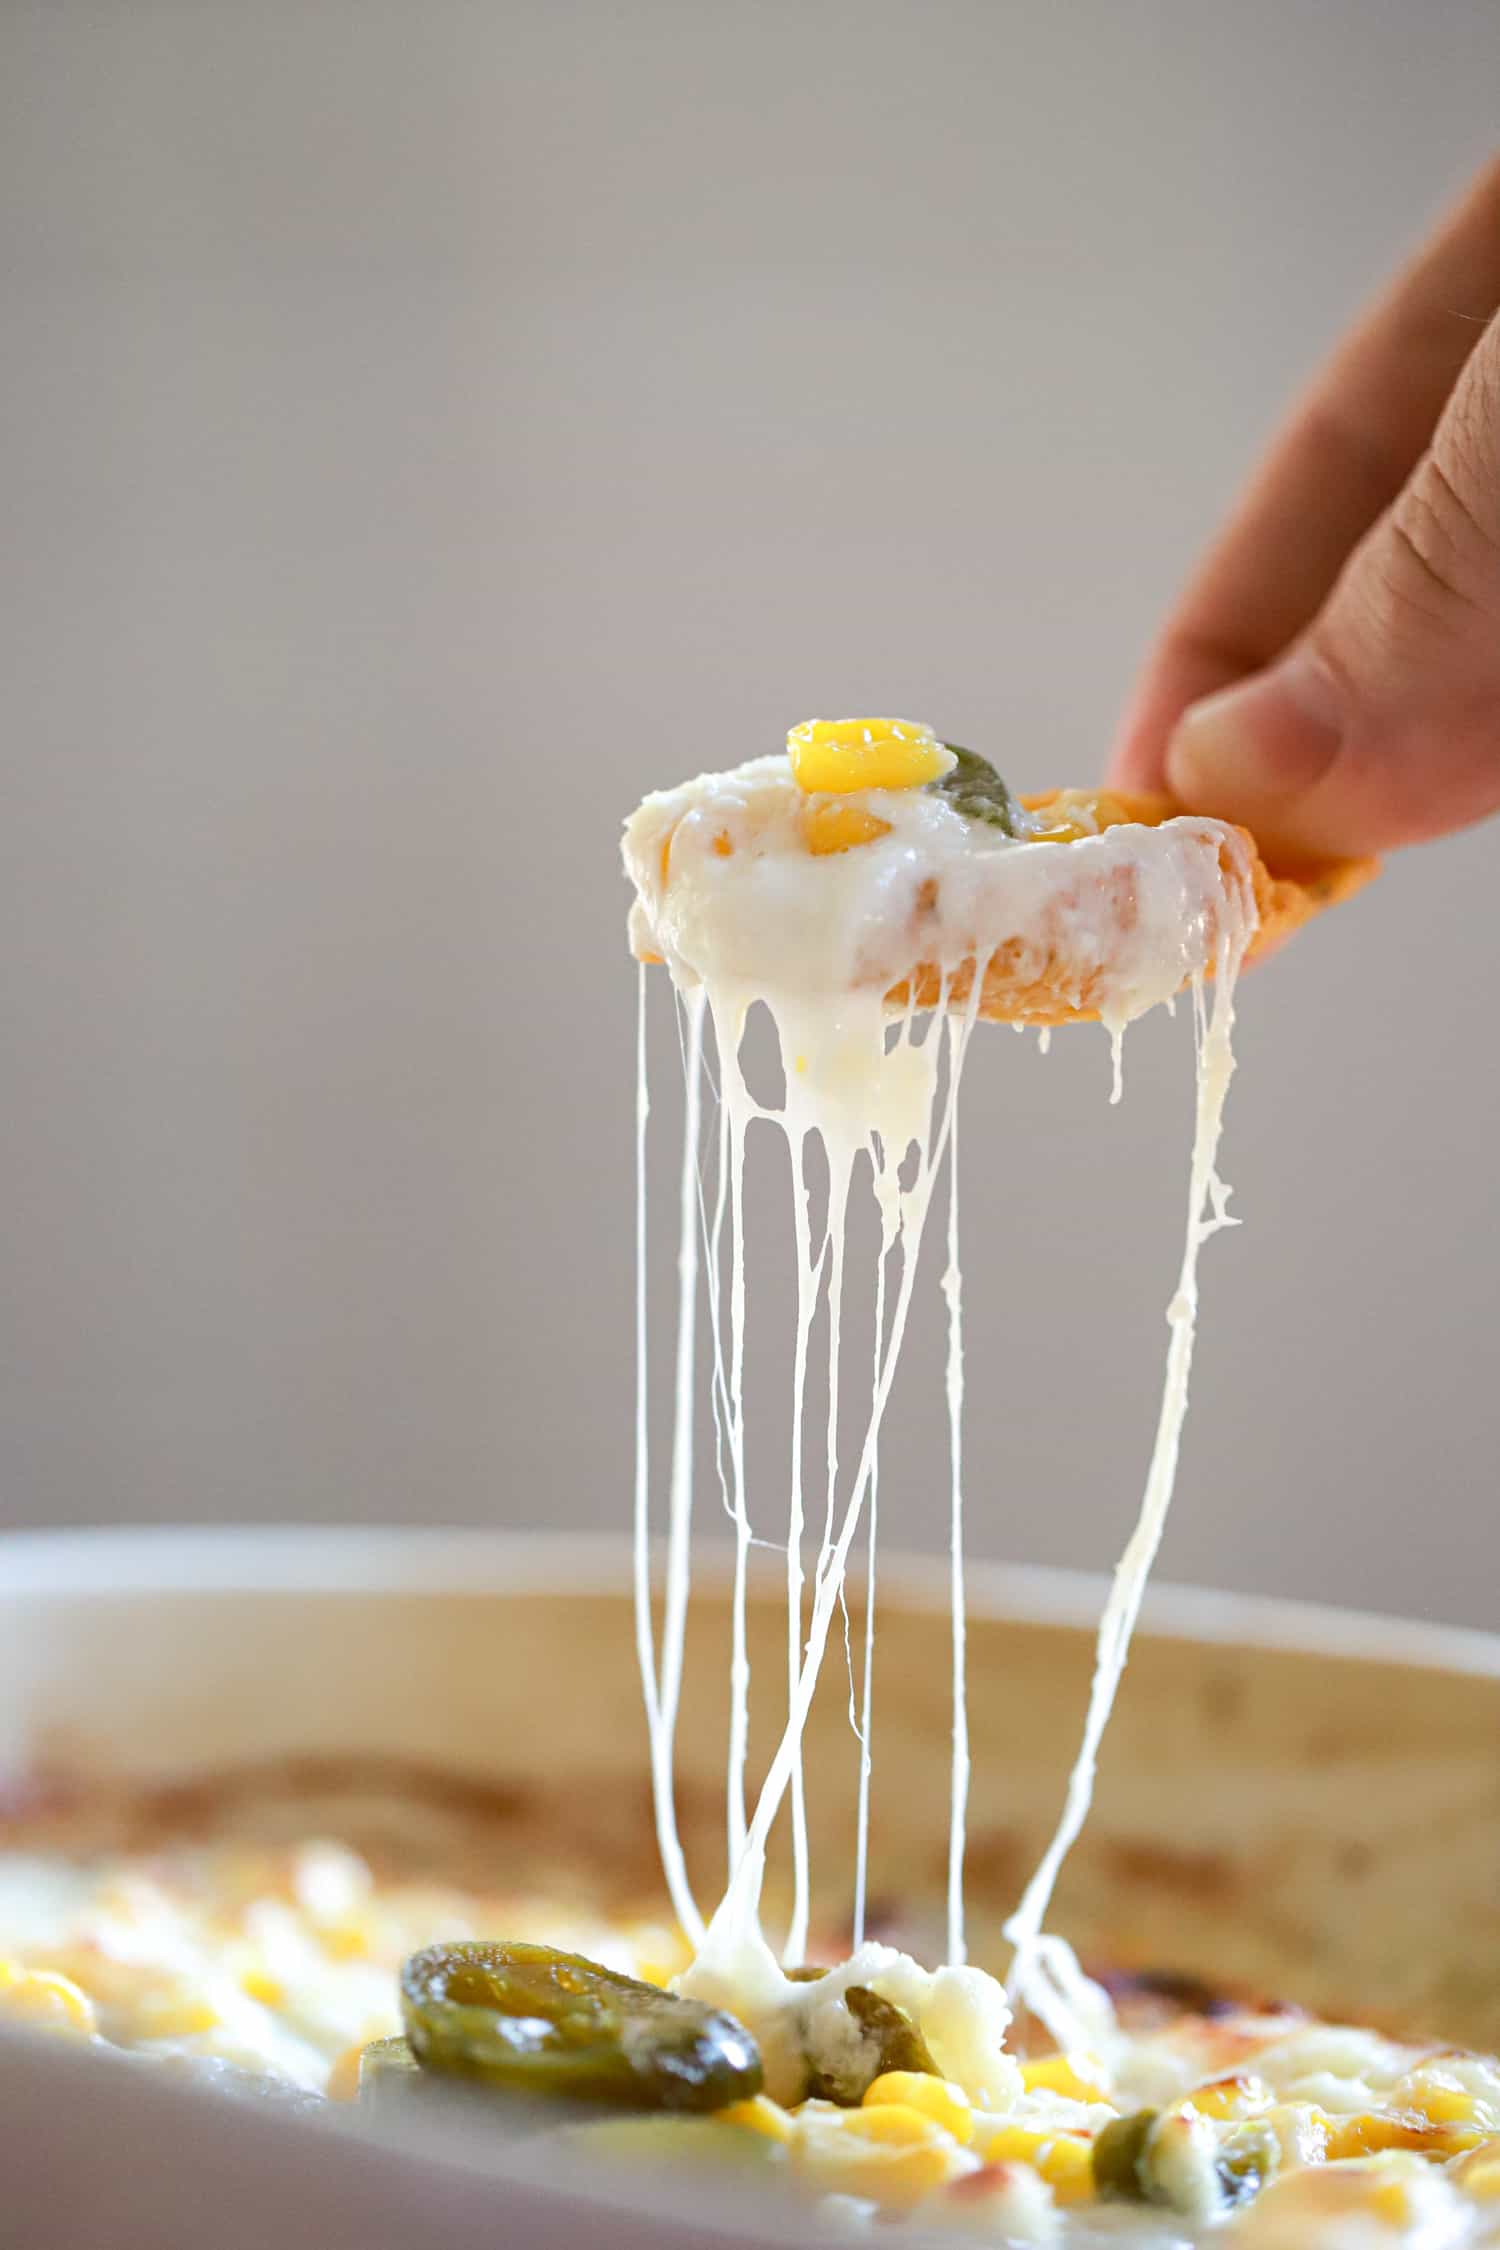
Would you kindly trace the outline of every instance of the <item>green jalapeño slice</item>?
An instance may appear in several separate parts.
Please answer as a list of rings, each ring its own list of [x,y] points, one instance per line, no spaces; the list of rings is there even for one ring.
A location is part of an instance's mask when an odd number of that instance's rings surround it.
[[[424,2070],[480,2081],[517,2093],[561,2097],[647,2111],[709,2112],[754,2095],[762,2085],[761,2060],[753,2038],[735,2018],[573,1955],[530,1943],[473,1942],[433,1946],[411,1957],[402,1969],[401,2003],[410,2048]]]

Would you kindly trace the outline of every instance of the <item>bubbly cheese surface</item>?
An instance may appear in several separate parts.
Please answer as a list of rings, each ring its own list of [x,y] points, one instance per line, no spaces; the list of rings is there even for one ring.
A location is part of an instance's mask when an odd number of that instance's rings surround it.
[[[802,2192],[832,2229],[913,2248],[956,2235],[979,2244],[1226,2244],[1226,2250],[1482,2250],[1500,2239],[1500,2063],[1490,2056],[1401,2045],[1374,2033],[1266,2011],[1179,2015],[1115,2032],[1110,2052],[1013,2056],[1003,1991],[971,1967],[921,1968],[889,1947],[869,1944],[812,1983],[788,1978],[763,1945],[722,1985],[703,1951],[680,1980],[710,2002],[732,1995],[763,2047],[766,2092],[687,2126],[702,2161],[746,2135],[764,2151],[763,2180]],[[352,2100],[360,2045],[397,2029],[396,1971],[403,1955],[437,1939],[529,1931],[656,1982],[683,1964],[680,1939],[656,1922],[622,1919],[582,1898],[569,1915],[547,1894],[479,1894],[456,1886],[383,1878],[349,1846],[325,1839],[272,1850],[235,1846],[68,1859],[45,1853],[0,1855],[0,2021],[104,2048],[255,2100]],[[888,2069],[845,2003],[859,1987],[893,2003],[923,2035],[933,2071]]]

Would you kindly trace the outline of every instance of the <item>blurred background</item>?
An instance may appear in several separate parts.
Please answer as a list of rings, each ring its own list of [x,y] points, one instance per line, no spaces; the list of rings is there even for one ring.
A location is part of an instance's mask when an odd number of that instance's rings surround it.
[[[833,0],[404,0],[6,2],[0,9],[4,775],[0,884],[0,1513],[7,1524],[302,1519],[623,1526],[629,1507],[633,974],[625,955],[617,824],[644,789],[774,747],[797,718],[869,710],[915,716],[989,752],[1020,788],[1096,776],[1143,642],[1296,382],[1495,141],[1500,22],[1493,0],[1282,4]],[[1246,986],[1223,1162],[1244,1226],[1205,1252],[1203,1338],[1165,1573],[1491,1624],[1496,1577],[1495,830],[1417,852]],[[977,1044],[965,1106],[971,1544],[977,1554],[1107,1565],[1133,1519],[1153,1425],[1185,1200],[1192,1042],[1165,1017],[1132,1033],[1118,1111],[1101,1033]],[[939,1321],[932,1295],[892,1418],[882,1523],[902,1545],[945,1538]],[[655,1008],[660,1178],[670,1179],[675,1036],[664,992]],[[671,1193],[661,1196],[653,1302],[670,1315]],[[756,1500],[772,1531],[786,1502],[769,1435]],[[773,1246],[783,1197],[767,1180],[755,1223]]]

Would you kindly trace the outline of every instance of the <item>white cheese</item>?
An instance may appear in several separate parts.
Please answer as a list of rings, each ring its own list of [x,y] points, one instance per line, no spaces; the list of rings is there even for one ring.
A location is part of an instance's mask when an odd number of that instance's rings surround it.
[[[795,1891],[783,1959],[801,1959],[811,1902],[801,1741],[853,1543],[869,1510],[871,1604],[866,1619],[854,1928],[862,1936],[867,1875],[875,1500],[881,1427],[908,1318],[923,1230],[942,1163],[953,1160],[958,1087],[987,963],[1001,947],[1018,980],[1061,976],[1078,1003],[1096,1008],[1118,1052],[1126,1026],[1190,986],[1199,1072],[1186,1245],[1172,1305],[1165,1388],[1142,1509],[1103,1618],[1087,1726],[1056,1835],[1011,1922],[1014,1994],[1046,2020],[1061,2046],[1105,2048],[1111,2033],[1109,2006],[1043,1924],[1058,1870],[1086,1815],[1095,1763],[1171,1493],[1187,1399],[1201,1242],[1228,1218],[1214,1163],[1229,1076],[1234,979],[1257,924],[1248,852],[1235,830],[1189,817],[1048,844],[967,819],[932,789],[868,790],[857,801],[886,831],[845,850],[814,856],[805,838],[807,803],[785,757],[773,756],[648,797],[627,824],[623,853],[636,890],[630,936],[639,956],[664,960],[688,1013],[689,1108],[680,1215],[685,1232],[698,1224],[686,1181],[697,1163],[699,1031],[705,1005],[718,1059],[722,1116],[719,1204],[730,1216],[728,1291],[717,1283],[717,1231],[710,1241],[710,1304],[736,1552],[727,1818],[730,1870],[687,1988],[717,1995],[777,2047],[774,2019],[791,2009],[804,2036],[806,2005],[775,1969],[758,1924],[766,1844],[785,1803],[790,1805]],[[792,1160],[797,1279],[787,1568],[787,1724],[754,1807],[744,1797],[749,1698],[744,1611],[751,1518],[744,1445],[744,1165],[747,1128],[764,1122],[784,1132]],[[865,1437],[841,1492],[836,1442],[838,1329],[848,1204],[859,1158],[866,1156],[881,1219],[876,1357]],[[961,1421],[963,1374],[956,1180],[950,1180],[945,1294],[949,1315],[950,1565],[953,1602],[953,1745],[948,1894],[950,1975],[964,1955],[962,1870],[968,1767],[964,1672]],[[821,1544],[808,1598],[801,1553],[806,1517],[802,1443],[809,1342],[825,1273],[830,1290],[830,1419]],[[676,1466],[670,1487],[667,1665],[675,1664],[685,1608],[691,1360],[679,1333]],[[664,1674],[646,1685],[659,1825],[675,1899],[683,1886],[670,1789],[670,1719]],[[758,1004],[771,1015],[786,1081],[779,1107],[752,1095],[740,1059],[747,1021]],[[893,1013],[886,996],[924,966],[942,977],[946,1040]],[[807,1146],[821,1139],[830,1183],[825,1237],[809,1238]],[[645,1467],[636,1485],[643,1666],[650,1660]],[[994,2001],[965,1986],[980,2044],[995,2033]],[[684,1321],[692,1260],[682,1248]],[[960,977],[966,1000],[948,1009],[946,995]]]

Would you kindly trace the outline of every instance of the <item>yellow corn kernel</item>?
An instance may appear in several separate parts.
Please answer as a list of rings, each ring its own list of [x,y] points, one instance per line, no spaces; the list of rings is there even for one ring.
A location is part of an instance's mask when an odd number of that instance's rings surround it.
[[[826,856],[841,853],[874,840],[890,832],[890,824],[862,807],[834,802],[810,804],[805,808],[802,819],[803,836],[809,853],[815,856]]]
[[[731,2104],[713,2113],[714,2121],[740,2127],[775,2142],[786,2143],[793,2138],[793,2122],[787,2111],[762,2093]]]
[[[985,2163],[1021,2162],[1034,2167],[1038,2152],[1049,2146],[1055,2135],[1020,2126],[1004,2126],[977,2142],[977,2151]]]
[[[1331,2163],[1392,2150],[1408,2150],[1441,2157],[1452,2156],[1481,2145],[1485,2137],[1479,2128],[1431,2122],[1419,2112],[1365,2112],[1335,2121],[1330,2132],[1327,2155]]]
[[[1047,2091],[1085,2103],[1103,2103],[1109,2098],[1094,2080],[1081,2075],[1070,2057],[1061,2052],[1037,2058],[1022,2065],[1022,2082],[1026,2092]]]
[[[12,1959],[0,1960],[0,2012],[33,2028],[91,2037],[98,2028],[93,2003],[81,1988],[70,1979],[54,1972],[28,1968]]]
[[[862,2103],[866,2107],[903,2106],[912,2108],[944,2128],[963,2146],[973,2139],[974,2125],[972,2106],[961,2087],[930,2074],[906,2071],[892,2071],[880,2074],[865,2090]]]
[[[135,2024],[136,2035],[143,2038],[186,2037],[216,2029],[222,2021],[219,2008],[184,1984],[140,1995]]]
[[[1037,2167],[1040,2175],[1052,2189],[1054,2200],[1059,2206],[1070,2206],[1090,2201],[1094,2193],[1090,2144],[1081,2136],[1060,2135]]]
[[[1301,2245],[1338,2239],[1371,2242],[1376,2232],[1388,2228],[1405,2240],[1427,2237],[1426,2217],[1437,2219],[1442,2239],[1452,2240],[1452,2221],[1457,2215],[1449,2183],[1419,2156],[1396,2154],[1348,2165],[1288,2170],[1268,2182],[1234,2232],[1246,2242]]]
[[[1327,2157],[1330,2162],[1359,2157],[1401,2144],[1396,2120],[1366,2111],[1332,2121],[1328,2140]]]
[[[977,2150],[986,2164],[1021,2163],[1033,2170],[1052,2188],[1054,2199],[1061,2206],[1089,2201],[1093,2194],[1091,2148],[1088,2139],[1082,2134],[1038,2131],[1025,2127],[1007,2125],[984,2140]]]
[[[691,1958],[675,1929],[661,1922],[647,1920],[622,1926],[619,1933],[622,1945],[626,1947],[631,1961],[631,1972],[641,1980],[664,1988],[688,1966]],[[726,852],[733,849],[726,834],[724,838]]]
[[[368,1917],[354,1915],[326,1925],[317,1933],[324,1950],[332,1959],[341,1960],[369,1959],[375,1950],[374,1938]]]
[[[848,2133],[862,2140],[890,2146],[925,2145],[932,2142],[934,2134],[944,2130],[936,2121],[911,2104],[892,2101],[866,2109],[843,2112],[840,2121]]]
[[[1450,2177],[1470,2196],[1484,2202],[1500,2201],[1500,2141],[1490,2140],[1462,2156],[1454,2163]]]
[[[1266,2083],[1252,2072],[1225,2077],[1195,2089],[1187,2098],[1185,2105],[1200,2116],[1214,2120],[1238,2119],[1273,2105],[1274,2097]]]
[[[788,736],[788,753],[796,781],[804,791],[842,794],[870,788],[901,789],[923,785],[950,771],[955,763],[952,753],[934,738],[929,727],[916,723],[886,719],[856,719],[836,721],[810,720],[792,729]]]
[[[1374,2183],[1369,2196],[1369,2204],[1373,2213],[1393,2227],[1406,2227],[1412,2217],[1410,2197],[1406,2181],[1399,2178],[1389,2178]]]
[[[1432,2078],[1411,2083],[1411,2092],[1422,2113],[1433,2123],[1466,2124],[1475,2121],[1477,2104],[1474,2096],[1464,2088]]]
[[[283,1982],[262,1966],[254,1965],[243,1970],[239,1979],[241,1988],[249,1997],[274,2010],[284,2008],[287,2003],[287,1995]]]
[[[365,2042],[356,2042],[343,2050],[332,2065],[325,2091],[328,2099],[337,2102],[352,2102],[358,2097],[360,2062]]]
[[[790,2150],[795,2167],[814,2178],[821,2193],[839,2193],[870,2199],[890,2209],[910,2209],[964,2169],[969,2161],[947,2132],[909,2105],[892,2103],[868,2109],[798,2114],[799,2129]]]

